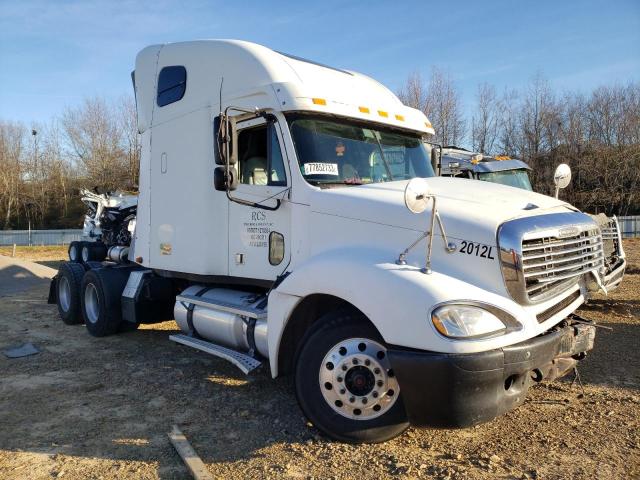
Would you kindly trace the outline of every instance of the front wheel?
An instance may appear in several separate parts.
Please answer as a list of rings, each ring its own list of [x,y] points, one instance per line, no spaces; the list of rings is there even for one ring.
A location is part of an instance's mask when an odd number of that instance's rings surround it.
[[[304,413],[317,428],[334,439],[351,443],[373,443],[386,441],[399,435],[409,426],[400,394],[399,386],[387,357],[385,344],[376,329],[360,315],[345,311],[331,312],[319,319],[305,337],[298,353],[295,372],[296,395]]]

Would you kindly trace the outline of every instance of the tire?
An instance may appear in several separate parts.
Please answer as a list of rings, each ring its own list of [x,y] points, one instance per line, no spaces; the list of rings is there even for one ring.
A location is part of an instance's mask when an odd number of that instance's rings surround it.
[[[374,443],[383,442],[402,434],[409,426],[397,383],[386,357],[386,347],[378,332],[361,314],[346,310],[340,310],[322,316],[306,334],[297,352],[294,379],[297,399],[305,415],[318,429],[331,438],[348,443]]]
[[[69,261],[76,263],[81,263],[81,254],[82,248],[86,242],[82,241],[73,241],[69,244],[68,253]]]
[[[121,298],[128,276],[128,272],[114,268],[100,268],[87,271],[82,279],[81,296],[81,305],[86,327],[90,334],[97,337],[107,336],[118,332],[122,322],[121,305]]]
[[[82,279],[85,271],[81,263],[64,262],[59,269],[56,282],[56,302],[61,320],[66,324],[71,325],[84,323],[83,317],[81,311],[81,305],[80,296]]]
[[[107,248],[103,243],[99,242],[85,242],[81,249],[81,261],[85,263],[93,261],[100,261],[104,260],[107,254]]]

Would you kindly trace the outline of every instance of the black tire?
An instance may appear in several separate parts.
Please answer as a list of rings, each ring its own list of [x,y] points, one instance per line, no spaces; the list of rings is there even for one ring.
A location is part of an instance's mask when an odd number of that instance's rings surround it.
[[[84,243],[81,249],[81,262],[86,263],[93,261],[100,261],[104,260],[107,254],[107,248],[103,243],[99,242],[84,242]]]
[[[97,337],[107,336],[117,332],[122,322],[121,305],[121,296],[128,278],[128,272],[114,268],[100,268],[87,271],[82,279],[81,296],[81,305],[86,327],[90,334]]]
[[[69,261],[76,263],[81,263],[81,253],[83,245],[87,242],[79,241],[73,241],[69,244],[68,253]]]
[[[305,415],[318,429],[331,438],[348,443],[374,443],[383,442],[399,435],[405,431],[409,425],[399,392],[390,392],[396,395],[394,402],[379,416],[368,419],[352,419],[340,413],[333,408],[323,394],[320,376],[323,368],[329,368],[323,365],[326,355],[343,341],[354,341],[348,339],[365,339],[386,348],[384,342],[375,328],[359,313],[347,310],[341,310],[324,315],[319,319],[304,337],[296,355],[295,374],[294,380],[297,399]],[[372,407],[372,403],[358,408],[361,397],[357,397],[354,405],[346,405],[336,400],[336,407],[355,408],[352,412],[359,415],[356,411],[365,411]],[[344,383],[334,384],[340,389],[340,393],[347,392],[347,396],[352,396],[351,390],[345,391],[349,373],[356,368],[351,366],[344,376]],[[378,397],[376,392],[376,398],[382,399],[389,392],[384,392]],[[371,371],[366,375],[374,375]],[[386,402],[391,402],[387,396]],[[393,377],[392,371],[388,376]],[[371,409],[368,414],[373,415]],[[330,371],[334,368],[332,363]]]
[[[85,271],[81,263],[65,262],[60,266],[57,277],[56,284],[56,302],[61,320],[66,324],[71,325],[84,323],[83,317],[81,311],[81,303],[80,296],[82,279]]]

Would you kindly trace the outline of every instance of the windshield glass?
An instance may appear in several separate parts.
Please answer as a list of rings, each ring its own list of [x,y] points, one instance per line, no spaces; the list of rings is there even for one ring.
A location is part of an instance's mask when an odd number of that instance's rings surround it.
[[[481,180],[510,186],[527,190],[532,191],[532,188],[527,171],[523,169],[518,170],[502,171],[497,172],[483,173],[478,173],[478,178]]]
[[[429,154],[419,135],[402,132],[371,124],[344,119],[296,114],[287,116],[296,150],[300,170],[306,180],[315,185],[357,185],[434,176]]]

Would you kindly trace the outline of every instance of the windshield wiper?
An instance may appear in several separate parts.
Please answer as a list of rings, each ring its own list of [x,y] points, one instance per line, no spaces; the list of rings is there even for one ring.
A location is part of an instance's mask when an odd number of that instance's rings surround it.
[[[393,177],[389,166],[386,160],[383,149],[378,137],[379,137],[379,133],[377,132],[373,132],[374,134],[374,138],[375,138],[380,150],[381,158],[383,162],[386,171],[389,177],[389,181],[393,181]]]

